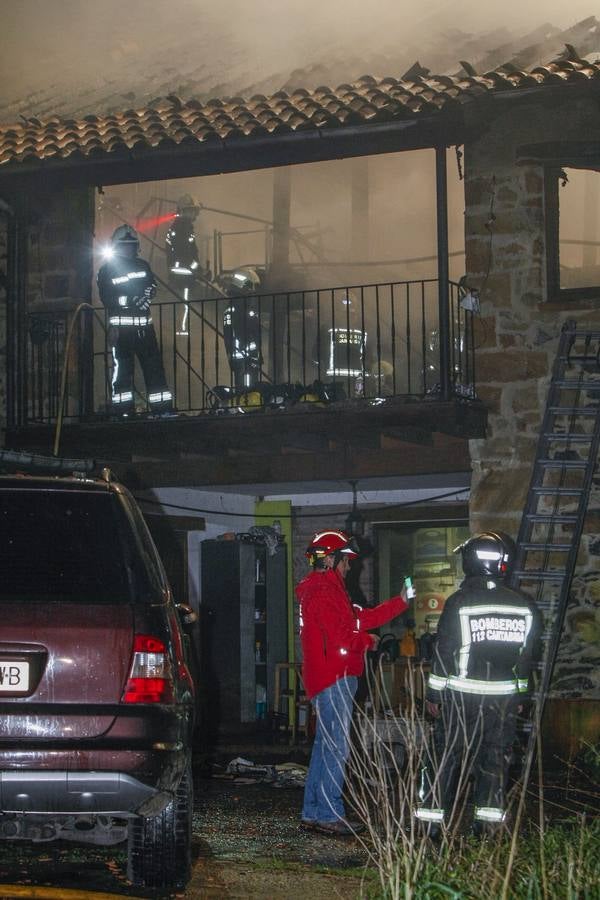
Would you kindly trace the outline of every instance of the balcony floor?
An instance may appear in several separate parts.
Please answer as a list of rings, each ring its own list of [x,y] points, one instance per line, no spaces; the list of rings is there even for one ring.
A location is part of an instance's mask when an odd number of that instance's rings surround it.
[[[101,464],[109,465],[124,482],[138,487],[312,481],[334,476],[345,479],[377,476],[456,472],[470,469],[468,438],[484,437],[487,411],[479,401],[426,399],[420,401],[394,397],[377,406],[363,400],[344,401],[323,407],[301,404],[285,409],[263,409],[248,413],[150,418],[116,421],[65,422],[61,432],[59,456],[73,458],[92,458]],[[30,425],[6,429],[6,448],[50,455],[55,439],[55,425]]]

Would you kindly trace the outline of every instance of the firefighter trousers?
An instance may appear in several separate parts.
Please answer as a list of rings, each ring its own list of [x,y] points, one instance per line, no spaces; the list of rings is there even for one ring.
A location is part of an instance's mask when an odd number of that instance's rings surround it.
[[[121,411],[132,408],[134,404],[133,390],[135,357],[139,360],[146,388],[148,403],[151,409],[164,410],[172,408],[172,395],[167,386],[163,364],[153,324],[141,325],[143,326],[129,325],[112,326],[111,337],[111,348],[113,360],[112,387],[112,404]]]
[[[478,823],[501,823],[505,816],[506,785],[516,731],[518,696],[492,697],[447,691],[442,706],[440,716],[435,722],[432,739],[424,761],[420,794],[421,805],[416,812],[417,819],[427,822],[447,825],[459,817],[467,800],[469,781],[473,780],[474,819]]]

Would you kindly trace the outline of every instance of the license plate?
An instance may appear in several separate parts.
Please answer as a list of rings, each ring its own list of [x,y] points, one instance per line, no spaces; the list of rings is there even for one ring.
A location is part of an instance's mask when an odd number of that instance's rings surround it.
[[[0,692],[21,692],[29,690],[29,663],[20,661],[2,661],[0,664]]]

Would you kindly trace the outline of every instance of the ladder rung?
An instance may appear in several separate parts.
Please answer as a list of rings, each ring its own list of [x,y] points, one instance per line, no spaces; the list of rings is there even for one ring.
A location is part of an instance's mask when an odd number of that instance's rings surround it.
[[[554,415],[577,416],[591,416],[596,417],[598,414],[598,407],[572,407],[552,406],[548,408],[548,412],[550,412]]]
[[[526,513],[525,515],[528,521],[541,523],[548,522],[565,524],[578,522],[578,515],[563,514],[553,515],[554,514]]]
[[[579,496],[584,492],[582,488],[558,488],[539,486],[533,486],[532,489],[535,493],[547,495],[568,496],[574,497]]]
[[[587,435],[579,433],[561,433],[547,432],[543,435],[546,440],[555,441],[565,441],[575,443],[588,443],[592,441],[594,435]]]
[[[547,458],[538,460],[538,464],[547,468],[564,468],[579,469],[586,468],[588,464],[588,460],[579,459],[575,460],[571,460],[551,459]]]
[[[563,568],[562,570],[516,570],[513,574],[517,577],[523,579],[551,581],[563,580],[567,573]]]
[[[520,550],[561,552],[568,552],[572,546],[571,544],[557,544],[547,543],[525,542],[521,542],[519,546]]]

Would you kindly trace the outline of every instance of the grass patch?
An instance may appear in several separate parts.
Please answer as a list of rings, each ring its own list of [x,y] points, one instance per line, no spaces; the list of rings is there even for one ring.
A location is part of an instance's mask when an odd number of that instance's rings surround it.
[[[386,879],[380,879],[380,893],[365,896],[411,900],[499,900],[502,896],[506,900],[600,900],[600,821],[580,821],[548,827],[543,834],[533,829],[523,835],[519,840],[509,880],[505,886],[505,875],[509,862],[511,837],[507,835],[483,841],[457,838],[437,851],[429,846],[422,854],[415,846],[413,855],[400,852],[388,870]]]

